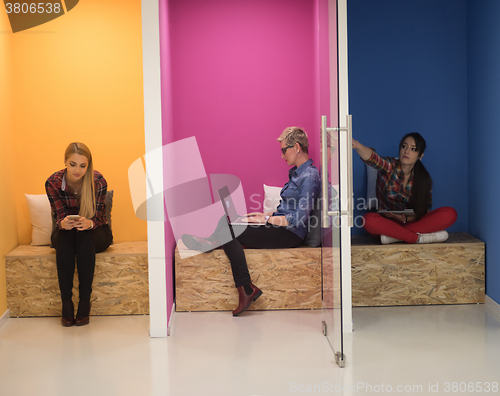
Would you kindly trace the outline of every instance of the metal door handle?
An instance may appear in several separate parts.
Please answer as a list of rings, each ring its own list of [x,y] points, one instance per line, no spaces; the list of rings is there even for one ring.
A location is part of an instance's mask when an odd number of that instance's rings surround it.
[[[347,140],[348,148],[347,146],[348,168],[348,226],[353,228],[353,209],[354,205],[353,188],[353,165],[352,142],[352,115],[346,115],[347,133]]]
[[[327,149],[328,151],[327,142],[327,118],[325,114],[321,118],[321,134],[322,156],[321,160],[322,174],[322,228],[329,228],[328,199],[328,162]]]
[[[353,209],[354,205],[353,198],[353,193],[352,146],[352,115],[346,115],[346,127],[340,128],[327,128],[327,117],[322,115],[321,120],[322,157],[321,159],[322,173],[322,207],[323,211],[322,222],[323,228],[327,228],[330,224],[329,220],[329,216],[337,216],[341,214],[348,214],[348,226],[353,227]],[[348,176],[348,184],[347,188],[348,194],[348,207],[347,213],[342,211],[329,211],[328,202],[329,204],[328,181],[327,133],[337,131],[347,132],[347,137],[346,142],[347,146]]]

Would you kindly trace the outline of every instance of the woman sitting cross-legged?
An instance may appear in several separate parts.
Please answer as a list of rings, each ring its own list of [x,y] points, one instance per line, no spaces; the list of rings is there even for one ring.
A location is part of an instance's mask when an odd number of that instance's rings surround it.
[[[229,227],[225,216],[221,218],[212,236],[206,239],[186,234],[182,236],[183,243],[190,249],[207,252],[221,245],[230,262],[235,284],[239,294],[239,305],[233,312],[233,316],[237,316],[248,309],[252,302],[261,296],[262,292],[259,288],[252,284],[246,261],[243,245],[252,248],[275,249],[299,247],[302,243],[308,230],[308,220],[314,201],[320,192],[320,179],[318,170],[314,165],[308,154],[309,145],[307,135],[302,129],[295,127],[290,127],[285,129],[278,139],[282,155],[289,166],[293,166],[289,171],[289,180],[284,186],[280,193],[281,201],[275,212],[263,213],[250,213],[243,219],[250,224],[245,226],[234,225]],[[267,223],[258,227],[250,223],[263,223]],[[230,227],[237,236],[233,238]]]
[[[390,211],[400,211],[412,208],[415,214],[411,215],[388,213],[367,213],[364,217],[365,222],[364,227],[367,232],[376,237],[380,234],[381,243],[386,244],[402,241],[409,243],[422,243],[443,242],[447,240],[448,234],[445,229],[453,225],[457,218],[457,213],[455,209],[450,207],[442,207],[432,211],[432,180],[429,173],[421,162],[426,146],[424,138],[417,132],[406,134],[401,140],[399,146],[399,159],[390,157],[381,157],[373,150],[354,140],[352,146],[364,162],[378,170],[376,193],[379,204],[379,209],[386,209]]]

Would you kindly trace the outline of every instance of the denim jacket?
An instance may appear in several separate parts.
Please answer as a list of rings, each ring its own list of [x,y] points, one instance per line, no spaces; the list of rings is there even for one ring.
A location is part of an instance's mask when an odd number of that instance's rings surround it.
[[[285,227],[304,239],[307,233],[309,216],[312,209],[315,198],[320,194],[321,186],[319,171],[313,164],[312,158],[299,167],[293,167],[289,172],[289,180],[284,186],[280,193],[281,199],[280,203],[273,215],[274,216],[284,216],[290,225]]]

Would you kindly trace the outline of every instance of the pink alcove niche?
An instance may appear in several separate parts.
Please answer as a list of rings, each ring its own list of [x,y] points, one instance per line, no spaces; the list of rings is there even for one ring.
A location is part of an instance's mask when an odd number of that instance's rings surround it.
[[[207,174],[232,174],[240,179],[249,211],[262,211],[261,205],[264,198],[263,184],[281,187],[288,179],[288,167],[282,158],[277,138],[287,126],[301,126],[307,131],[310,143],[309,155],[320,169],[320,116],[324,114],[336,120],[336,80],[331,84],[329,75],[336,75],[336,31],[328,26],[335,26],[335,9],[329,11],[329,0],[160,0],[160,27],[162,102],[162,133],[164,145],[194,136]],[[169,315],[173,304],[173,289],[172,268],[175,240],[168,218],[165,224],[167,279],[167,311]],[[207,236],[213,231],[206,229]],[[330,56],[333,47],[334,57]]]

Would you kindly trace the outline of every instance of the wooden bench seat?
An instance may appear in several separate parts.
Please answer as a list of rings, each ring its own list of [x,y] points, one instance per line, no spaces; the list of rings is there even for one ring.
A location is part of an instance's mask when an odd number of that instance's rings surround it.
[[[112,315],[149,314],[149,299],[148,276],[147,241],[114,243],[104,252],[96,254],[96,267],[93,286],[91,315]],[[7,302],[11,317],[54,316],[59,316],[61,312],[61,302],[56,267],[55,250],[47,246],[20,245],[6,256]],[[75,286],[73,291],[75,306],[78,302],[78,290]],[[74,285],[78,285],[76,270]]]
[[[321,282],[321,248],[300,247],[292,249],[245,249],[245,253],[251,275],[252,281],[265,292],[249,309],[253,310],[306,309],[316,309],[321,308],[321,290],[319,286]],[[229,261],[222,249],[217,249],[209,253],[201,253],[187,250],[180,240],[176,249],[175,258],[176,311],[207,311],[234,310],[238,304],[238,296],[234,284]],[[179,249],[183,251],[183,259],[180,254]]]
[[[485,303],[485,246],[483,242],[467,233],[451,233],[449,238],[445,243],[419,244],[398,243],[387,245],[382,245],[369,236],[353,237],[351,257],[352,279],[352,296],[353,306],[383,306],[406,305]]]
[[[370,237],[353,236],[351,249],[352,287],[352,306],[378,306],[444,304],[485,303],[485,266],[484,243],[466,233],[452,233],[446,243],[414,245],[403,243],[382,245]],[[292,249],[245,249],[246,256],[252,281],[264,291],[263,296],[251,306],[251,310],[296,309],[321,309],[321,248],[300,247]],[[219,249],[209,253],[186,252],[184,245],[179,241],[175,256],[176,311],[208,311],[231,310],[237,306],[238,298],[234,285],[229,262],[223,251]]]

